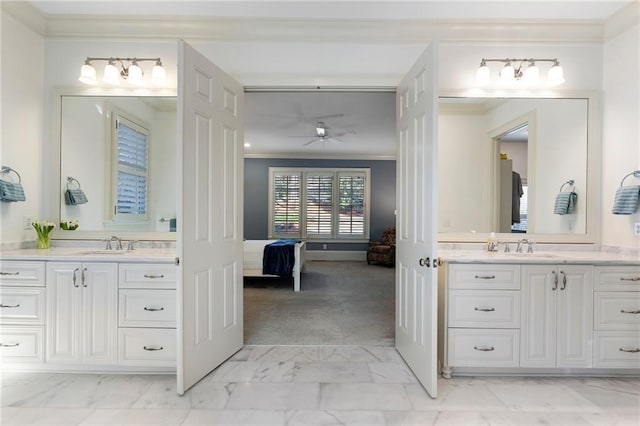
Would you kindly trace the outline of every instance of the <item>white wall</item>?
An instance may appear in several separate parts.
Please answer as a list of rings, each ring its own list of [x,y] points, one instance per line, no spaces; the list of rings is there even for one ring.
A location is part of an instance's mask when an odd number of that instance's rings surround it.
[[[12,243],[35,240],[35,230],[23,230],[23,217],[28,216],[44,220],[42,204],[43,192],[43,161],[42,144],[43,122],[43,101],[44,43],[43,37],[8,14],[1,12],[1,107],[0,119],[1,135],[0,162],[15,169],[20,173],[26,196],[26,202],[0,203],[0,242],[6,246]]]
[[[601,233],[603,245],[640,249],[640,238],[633,235],[633,222],[640,222],[640,210],[633,215],[613,215],[611,211],[615,193],[623,176],[634,170],[640,170],[640,27],[636,21],[636,25],[604,44],[604,60],[605,64],[603,80],[604,92],[603,119],[603,171]],[[629,179],[626,184],[640,184],[640,179]],[[636,5],[640,10],[640,2]]]

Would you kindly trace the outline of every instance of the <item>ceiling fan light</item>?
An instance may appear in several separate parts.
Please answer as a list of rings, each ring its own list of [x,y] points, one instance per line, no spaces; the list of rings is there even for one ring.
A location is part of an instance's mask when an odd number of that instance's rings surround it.
[[[317,137],[322,138],[323,138],[327,135],[326,128],[323,122],[318,122],[315,131],[316,129],[316,133]]]

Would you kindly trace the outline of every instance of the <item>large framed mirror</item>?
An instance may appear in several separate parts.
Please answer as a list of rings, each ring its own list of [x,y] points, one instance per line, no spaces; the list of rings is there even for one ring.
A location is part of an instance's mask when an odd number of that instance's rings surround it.
[[[138,240],[175,240],[176,218],[177,165],[176,160],[176,91],[146,91],[133,93],[121,90],[104,92],[60,91],[54,96],[54,141],[56,161],[52,168],[51,191],[53,204],[50,209],[60,223],[78,224],[77,229],[72,230],[56,229],[53,239],[104,239],[111,235]]]
[[[485,95],[449,93],[440,96],[438,129],[439,197],[439,241],[444,242],[483,242],[494,231],[502,241],[512,241],[525,237],[537,242],[560,243],[597,243],[600,172],[599,156],[600,145],[597,129],[596,99],[593,94],[523,96]],[[555,203],[560,192],[572,192],[576,194],[571,213],[560,215]]]

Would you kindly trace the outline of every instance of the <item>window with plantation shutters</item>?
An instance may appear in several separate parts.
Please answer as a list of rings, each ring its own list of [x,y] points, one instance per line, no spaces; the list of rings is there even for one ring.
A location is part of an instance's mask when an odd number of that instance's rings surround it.
[[[333,174],[312,174],[306,173],[306,195],[305,199],[306,221],[306,235],[309,237],[326,237],[331,238],[333,235]]]
[[[302,238],[315,241],[346,240],[362,242],[369,238],[369,169],[288,168],[270,168],[269,177],[270,191],[269,220],[271,224],[269,238]]]
[[[301,199],[301,173],[277,173],[272,176],[272,190],[271,209],[273,216],[271,233],[274,235],[296,237],[300,237]]]
[[[115,218],[134,220],[146,219],[148,211],[148,166],[149,132],[145,127],[117,113],[114,120],[115,151],[114,155],[116,164],[115,181],[115,187],[114,214]]]

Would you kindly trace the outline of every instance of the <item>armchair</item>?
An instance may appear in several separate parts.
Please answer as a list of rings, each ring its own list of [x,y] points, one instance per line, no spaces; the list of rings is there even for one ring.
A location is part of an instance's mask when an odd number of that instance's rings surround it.
[[[370,242],[367,251],[367,263],[375,262],[389,266],[395,266],[395,254],[396,232],[396,227],[390,227],[385,229],[382,235],[381,241],[377,242]]]

